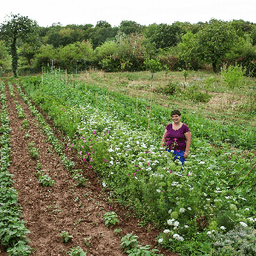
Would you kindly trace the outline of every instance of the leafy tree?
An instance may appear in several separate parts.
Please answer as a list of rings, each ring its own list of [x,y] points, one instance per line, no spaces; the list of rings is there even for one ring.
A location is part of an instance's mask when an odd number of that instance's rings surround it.
[[[197,46],[196,35],[191,32],[189,32],[182,36],[182,42],[177,46],[180,60],[184,61],[186,65],[187,68],[189,68],[193,67],[193,65],[197,60],[196,48]]]
[[[35,40],[38,30],[38,26],[36,22],[31,20],[26,16],[22,16],[19,14],[11,14],[8,20],[1,24],[0,29],[0,35],[3,40],[5,40],[10,48],[10,52],[12,57],[12,68],[14,76],[17,77],[18,59],[17,48],[16,43],[17,45],[17,40],[20,39],[24,42],[28,43]]]
[[[136,21],[131,21],[123,20],[120,24],[120,28],[121,32],[125,33],[127,35],[134,33],[140,33],[141,31],[141,25],[135,22]]]
[[[181,36],[186,32],[176,24],[169,25],[165,24],[155,25],[157,24],[153,24],[148,27],[148,28],[145,33],[146,37],[149,38],[151,43],[155,45],[156,49],[162,49],[171,47],[176,46],[181,40]]]
[[[252,45],[256,45],[256,26],[252,31],[250,35],[250,37],[252,41]]]
[[[93,33],[91,35],[91,39],[93,46],[94,49],[99,46],[103,44],[106,40],[114,39],[117,34],[118,30],[118,28],[116,27],[112,28],[112,27],[103,26],[101,25],[99,26],[95,25],[97,26],[93,29]]]
[[[78,62],[83,61],[90,61],[92,56],[92,52],[93,50],[91,44],[87,41],[88,42],[82,41],[84,42],[78,42],[71,44],[68,45],[64,47],[61,47],[56,50],[57,52],[53,58],[58,60],[61,68],[71,70],[75,68]]]
[[[39,72],[41,69],[41,67],[49,65],[51,60],[54,60],[56,55],[52,45],[42,45],[36,54],[34,58],[35,66],[38,70]]]
[[[95,27],[96,28],[111,28],[111,24],[108,23],[108,22],[101,20],[102,21],[98,21]]]
[[[23,57],[27,60],[28,65],[31,67],[31,62],[35,55],[39,49],[40,48],[40,44],[38,40],[36,43],[35,41],[33,45],[32,43],[30,44],[26,43],[22,44],[22,45],[18,50],[19,55]]]
[[[222,61],[233,46],[236,42],[237,38],[236,32],[231,24],[224,22],[216,20],[210,20],[209,24],[206,24],[197,34],[197,57],[203,62],[208,64],[212,64],[213,70],[215,72],[217,72]]]

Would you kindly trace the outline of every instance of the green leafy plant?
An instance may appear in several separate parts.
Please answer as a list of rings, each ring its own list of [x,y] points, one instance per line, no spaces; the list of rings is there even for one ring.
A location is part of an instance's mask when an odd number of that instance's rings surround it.
[[[65,243],[69,242],[73,237],[74,236],[70,235],[67,231],[62,231],[60,235],[61,237],[62,242]]]
[[[90,244],[91,237],[87,238],[84,238],[84,243],[85,243],[87,247],[88,247],[92,246]]]
[[[89,179],[85,179],[82,174],[76,173],[78,174],[73,175],[73,179],[76,181],[76,185],[79,186],[83,186],[84,188],[85,184],[85,182]]]
[[[126,253],[130,256],[154,256],[156,255],[163,256],[163,254],[155,254],[159,252],[159,250],[155,248],[154,247],[151,251],[150,248],[152,246],[148,245],[144,246],[140,245],[137,245],[139,246],[126,251]]]
[[[25,256],[30,255],[32,251],[31,247],[27,245],[25,241],[18,241],[15,245],[14,247],[10,248],[7,250],[8,254],[8,255],[13,256]]]
[[[243,255],[255,255],[256,245],[256,230],[250,227],[244,227],[240,225],[241,226],[237,226],[232,230],[228,231],[227,233],[217,232],[211,232],[210,236],[213,240],[214,241],[213,245],[214,251],[213,253],[216,255],[238,255],[236,256]]]
[[[122,237],[121,242],[121,248],[126,251],[129,250],[136,248],[138,245],[138,240],[137,242],[138,237],[137,235],[133,235],[132,233],[128,234],[126,236]]]
[[[19,102],[15,101],[16,105],[16,109],[18,114],[18,117],[21,119],[26,117],[25,113],[21,105],[17,103]]]
[[[30,138],[30,134],[27,132],[26,131],[24,136],[26,140],[27,139]]]
[[[86,256],[86,252],[82,251],[84,250],[78,246],[70,249],[72,250],[66,253],[69,255],[72,256]]]
[[[119,223],[119,221],[115,212],[111,211],[113,212],[106,212],[104,215],[105,224],[107,227],[112,226],[113,226],[117,223]]]
[[[119,229],[115,229],[114,232],[116,235],[119,235],[122,230],[122,228],[117,228]]]
[[[32,142],[30,142],[28,146],[29,146],[29,151],[32,158],[37,159],[38,159],[39,155],[39,151],[38,150],[35,146],[35,144],[33,140]]]
[[[229,66],[229,67],[222,69],[221,73],[223,77],[224,82],[232,89],[233,89],[237,87],[241,84],[241,81],[243,77],[246,72],[246,70],[244,70],[242,66]]]
[[[53,179],[48,175],[47,174],[43,175],[42,176],[41,171],[38,178],[39,183],[43,186],[49,187],[53,186],[54,182],[55,183]]]
[[[21,124],[23,129],[27,129],[29,126],[29,122],[26,118],[25,120],[23,120]]]

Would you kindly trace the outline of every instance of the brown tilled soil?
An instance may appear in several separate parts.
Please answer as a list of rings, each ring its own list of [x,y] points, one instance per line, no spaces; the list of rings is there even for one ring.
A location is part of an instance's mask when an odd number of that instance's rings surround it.
[[[22,120],[19,119],[15,108],[14,100],[10,95],[7,87],[8,108],[11,130],[11,164],[9,171],[13,175],[14,187],[19,193],[19,202],[22,208],[23,214],[22,218],[26,223],[26,227],[32,232],[27,236],[30,240],[29,246],[33,248],[33,255],[37,256],[64,255],[72,248],[79,246],[90,256],[95,255],[104,255],[109,256],[126,255],[120,248],[121,237],[131,233],[136,234],[139,238],[139,243],[145,245],[157,246],[156,237],[159,233],[153,226],[149,224],[144,227],[137,226],[140,220],[134,217],[127,217],[133,215],[116,203],[110,204],[108,198],[109,192],[104,190],[99,179],[92,169],[88,169],[87,164],[82,162],[77,156],[76,152],[71,152],[65,149],[65,153],[71,157],[76,164],[75,169],[82,169],[84,177],[88,179],[85,187],[77,187],[69,173],[64,167],[60,159],[41,131],[35,118],[31,116],[27,106],[21,99],[17,91],[15,90],[16,99],[22,106],[26,114],[26,117],[29,122],[29,127],[25,130],[31,135],[26,140],[25,135],[25,131],[21,129]],[[47,171],[47,172],[55,182],[52,187],[43,187],[39,184],[36,175],[36,168],[38,162],[42,164],[42,169]],[[107,228],[104,223],[103,217],[104,213],[109,211],[113,211],[117,213],[120,222],[113,227]],[[28,144],[33,141],[40,152],[38,160],[32,158],[28,148]],[[62,231],[66,231],[73,236],[72,240],[66,244],[62,242],[60,235]],[[52,126],[57,137],[66,143],[61,134],[52,124],[50,120],[46,119]],[[176,254],[167,251],[158,246],[158,248],[162,254],[175,256]],[[121,228],[121,232],[117,235],[113,230]],[[4,251],[0,246],[0,255],[7,255]]]

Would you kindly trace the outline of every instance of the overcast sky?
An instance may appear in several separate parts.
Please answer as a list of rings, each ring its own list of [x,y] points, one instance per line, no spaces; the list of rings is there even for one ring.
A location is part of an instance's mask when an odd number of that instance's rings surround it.
[[[108,22],[113,26],[119,26],[122,20],[129,20],[134,21],[142,25],[147,25],[155,23],[158,24],[162,23],[171,24],[176,21],[185,22],[196,23],[200,21],[204,22],[208,21],[212,18],[228,21],[235,19],[242,19],[245,21],[256,23],[256,0],[165,0],[130,0],[126,1],[116,0],[44,0],[40,1],[36,0],[2,0],[0,11],[0,24],[4,21],[6,15],[12,14],[20,14],[38,22],[39,26],[45,27],[50,26],[54,23],[60,22],[64,26],[71,24],[75,24],[79,25],[88,24],[96,25],[97,21],[103,20]]]

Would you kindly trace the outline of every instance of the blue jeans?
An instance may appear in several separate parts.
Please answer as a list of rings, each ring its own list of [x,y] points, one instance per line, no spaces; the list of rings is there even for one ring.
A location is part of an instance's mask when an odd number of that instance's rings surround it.
[[[176,151],[178,150],[174,150],[173,154],[174,156],[174,160],[179,159],[182,163],[182,165],[184,165],[185,159],[184,160],[183,156],[185,152],[185,151],[180,150]],[[171,152],[171,150],[165,149],[169,152]]]

